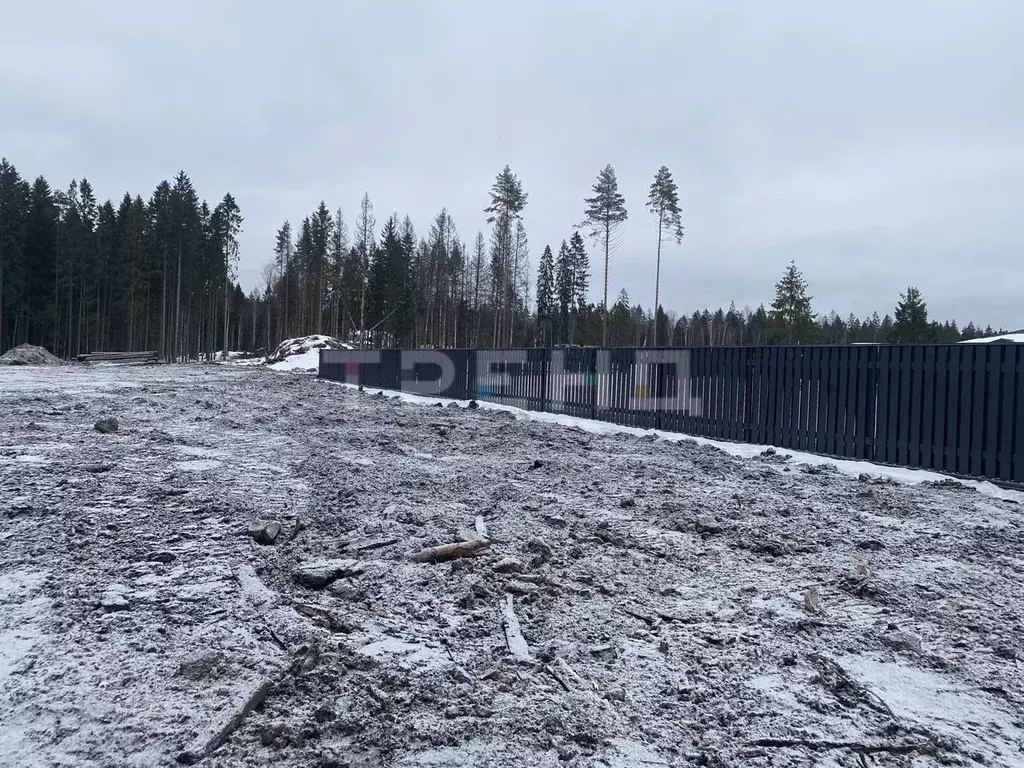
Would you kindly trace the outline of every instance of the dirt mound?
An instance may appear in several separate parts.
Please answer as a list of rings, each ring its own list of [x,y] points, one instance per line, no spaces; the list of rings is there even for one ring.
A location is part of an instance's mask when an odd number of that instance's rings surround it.
[[[26,344],[22,344],[9,350],[0,357],[0,365],[63,365],[64,361],[56,357],[43,347]]]

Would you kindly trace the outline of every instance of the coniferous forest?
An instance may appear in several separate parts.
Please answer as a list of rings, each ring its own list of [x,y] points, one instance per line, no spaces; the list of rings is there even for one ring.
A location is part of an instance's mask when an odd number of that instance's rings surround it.
[[[282,339],[320,332],[366,346],[469,347],[549,346],[553,345],[672,346],[957,341],[995,333],[994,329],[931,320],[921,293],[911,285],[893,303],[892,313],[862,317],[814,313],[811,291],[795,263],[785,266],[768,305],[677,311],[666,309],[660,274],[667,246],[683,242],[684,230],[676,184],[666,166],[656,172],[644,211],[629,212],[610,165],[599,172],[590,197],[581,195],[582,226],[569,226],[561,243],[531,246],[523,218],[529,199],[520,180],[507,166],[497,175],[483,211],[489,230],[464,238],[444,207],[422,231],[409,218],[391,214],[378,219],[367,193],[349,226],[345,213],[322,202],[299,222],[281,224],[259,286],[244,293],[237,276],[243,216],[231,193],[204,199],[183,171],[145,196],[134,192],[101,203],[86,178],[57,189],[41,176],[30,181],[5,159],[0,162],[0,351],[23,342],[44,346],[62,358],[97,350],[157,350],[164,359],[206,359],[225,349],[246,350],[272,349]],[[650,231],[657,313],[607,283],[623,223],[631,216]]]

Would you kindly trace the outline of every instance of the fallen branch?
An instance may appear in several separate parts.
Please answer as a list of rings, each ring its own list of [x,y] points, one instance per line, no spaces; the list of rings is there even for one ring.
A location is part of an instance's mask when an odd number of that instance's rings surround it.
[[[527,643],[522,634],[520,623],[514,611],[513,596],[507,593],[502,608],[502,621],[508,649],[516,661],[533,664],[533,660]]]
[[[487,541],[473,538],[473,540],[452,543],[428,548],[410,555],[411,560],[418,563],[439,562],[456,558],[472,556],[481,551],[487,549],[491,544]]]
[[[346,548],[357,552],[362,552],[387,547],[399,543],[400,538],[388,538],[387,539],[358,541],[350,543]]]
[[[569,686],[555,670],[549,665],[545,663],[544,669],[566,692],[570,692],[571,690]]]
[[[637,608],[629,606],[620,606],[621,609],[625,614],[642,621],[650,626],[654,625],[656,621],[656,618],[643,612]]]

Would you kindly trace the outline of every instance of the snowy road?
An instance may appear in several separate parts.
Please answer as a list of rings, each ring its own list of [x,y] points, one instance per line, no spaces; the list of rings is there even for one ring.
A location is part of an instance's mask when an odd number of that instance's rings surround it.
[[[320,766],[836,766],[1023,765],[1024,739],[1024,523],[1021,506],[952,483],[909,487],[802,465],[771,453],[743,460],[706,446],[625,435],[599,435],[486,410],[424,407],[376,397],[306,376],[248,368],[194,367],[0,369],[0,766]],[[477,557],[440,564],[410,562],[409,552],[476,536],[479,515],[492,545]],[[262,518],[283,524],[275,545],[260,546],[246,532]],[[120,430],[102,435],[92,425],[116,417]]]

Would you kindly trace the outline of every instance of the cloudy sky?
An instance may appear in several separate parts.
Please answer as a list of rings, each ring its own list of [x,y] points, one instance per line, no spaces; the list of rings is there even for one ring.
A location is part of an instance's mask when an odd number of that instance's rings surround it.
[[[679,182],[687,238],[664,254],[662,300],[669,310],[770,302],[774,283],[790,258],[806,274],[817,312],[885,313],[908,284],[920,286],[933,316],[1015,328],[1024,326],[1024,7],[1022,0],[913,0],[834,3],[817,0],[607,0],[498,3],[485,0],[295,0],[180,0],[176,3],[52,1],[6,4],[0,60],[0,150],[27,176],[43,174],[56,186],[87,176],[101,197],[120,197],[126,189],[148,196],[157,182],[183,168],[211,202],[231,191],[245,215],[241,277],[247,289],[255,284],[283,219],[299,220],[322,199],[353,222],[363,191],[369,192],[381,224],[388,213],[410,214],[422,234],[439,208],[447,205],[467,243],[483,228],[489,185],[506,162],[520,177],[530,197],[525,216],[535,266],[543,246],[570,236],[599,168],[613,164],[631,214],[609,275],[612,295],[624,286],[634,301],[653,302],[655,222],[644,206],[653,172],[665,163]]]

